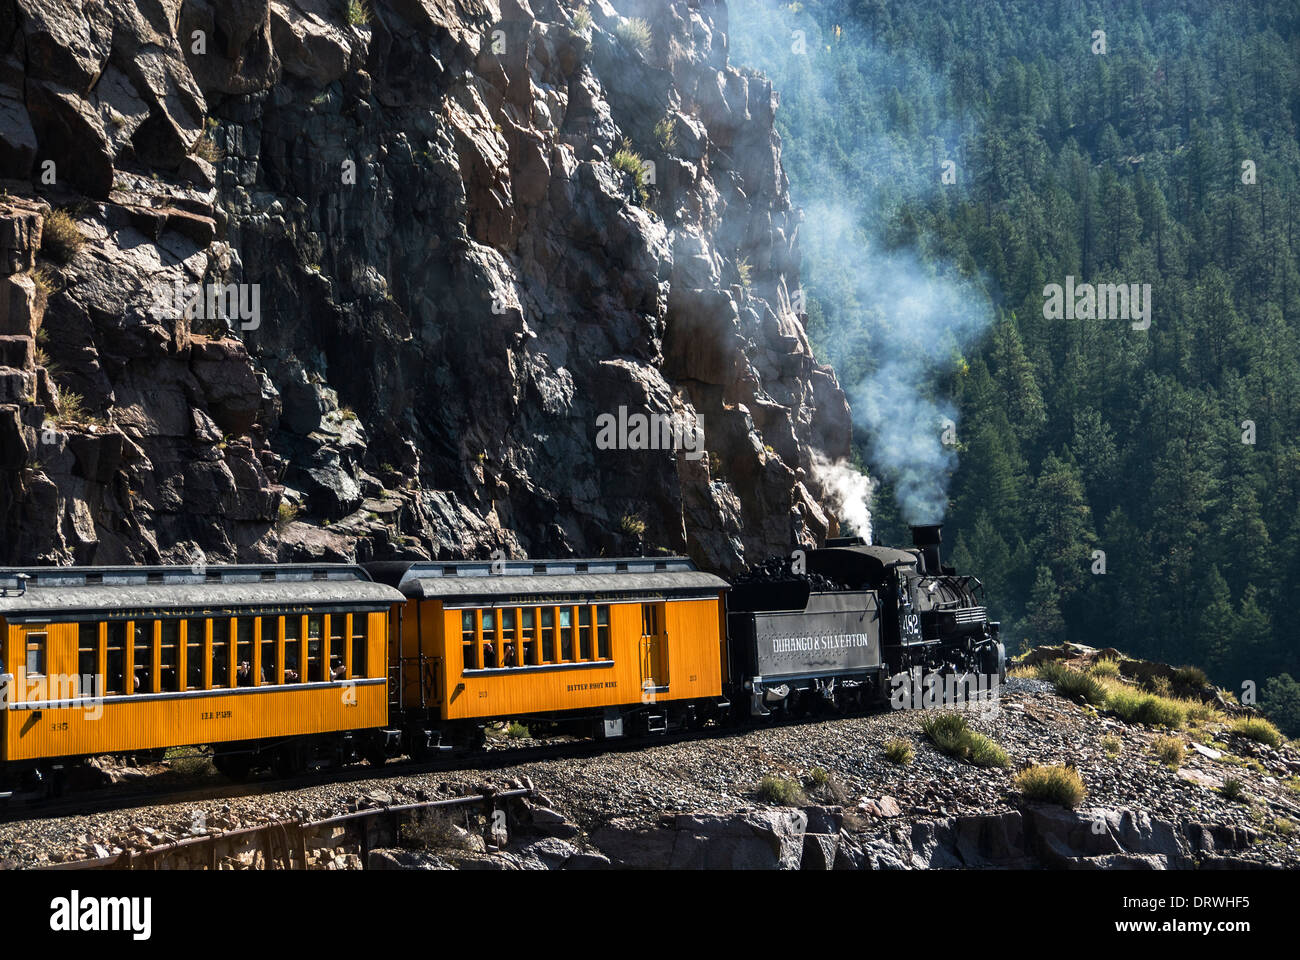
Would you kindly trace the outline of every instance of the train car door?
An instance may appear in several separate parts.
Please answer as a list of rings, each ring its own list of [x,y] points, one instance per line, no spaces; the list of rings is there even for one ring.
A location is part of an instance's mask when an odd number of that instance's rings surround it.
[[[668,686],[668,676],[665,609],[663,603],[642,603],[641,674],[642,687],[644,691],[651,691]]]

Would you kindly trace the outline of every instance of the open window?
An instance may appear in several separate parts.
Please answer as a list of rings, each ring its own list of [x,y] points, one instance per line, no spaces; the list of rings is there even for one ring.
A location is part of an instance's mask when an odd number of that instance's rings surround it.
[[[78,689],[87,692],[101,684],[95,684],[94,678],[99,672],[100,623],[78,623]]]
[[[234,685],[231,678],[230,620],[226,618],[217,618],[211,621],[212,639],[212,656],[211,687],[216,688],[226,688]]]
[[[241,617],[236,622],[236,655],[234,659],[235,671],[234,685],[247,686],[253,685],[254,675],[254,655],[255,619],[247,617]]]
[[[272,685],[281,683],[279,672],[280,648],[279,617],[263,616],[260,620],[261,646],[261,673],[258,682]]]
[[[284,680],[285,684],[301,682],[303,678],[301,661],[302,647],[302,618],[298,616],[285,616],[284,621]]]
[[[305,679],[312,682],[321,682],[327,679],[325,668],[326,663],[325,648],[324,616],[319,614],[307,616],[307,671]]]
[[[179,692],[181,679],[179,675],[179,664],[181,637],[181,621],[177,620],[162,620],[161,643],[159,655],[159,689],[163,692]]]
[[[132,622],[132,653],[133,693],[148,693],[154,691],[154,678],[155,620],[138,620]]]
[[[186,690],[200,690],[205,688],[204,668],[205,662],[204,647],[205,633],[203,620],[189,620],[186,624]]]
[[[125,658],[127,642],[127,623],[122,621],[111,621],[106,624],[106,661],[105,694],[114,695],[121,695],[126,692],[125,679]]]
[[[366,628],[368,617],[362,613],[351,617],[352,629],[352,652],[351,679],[368,677],[367,637]]]

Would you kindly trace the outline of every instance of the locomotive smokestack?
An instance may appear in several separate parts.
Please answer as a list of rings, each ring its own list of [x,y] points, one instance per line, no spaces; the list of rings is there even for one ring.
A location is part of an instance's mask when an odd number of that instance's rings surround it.
[[[911,525],[913,544],[922,551],[925,572],[930,575],[935,576],[942,573],[940,552],[941,534],[941,524],[932,524],[930,525]]]

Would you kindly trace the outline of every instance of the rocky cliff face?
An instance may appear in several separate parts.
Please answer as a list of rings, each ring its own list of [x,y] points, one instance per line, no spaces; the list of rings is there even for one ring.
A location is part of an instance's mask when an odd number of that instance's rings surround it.
[[[499,546],[513,555],[613,554],[662,547],[722,570],[823,537],[832,525],[813,459],[848,455],[849,411],[832,371],[815,363],[798,312],[798,212],[790,206],[769,82],[729,65],[722,0],[389,0],[372,5],[320,0],[0,0],[0,274],[0,562],[110,563],[480,556]],[[597,418],[637,415],[673,417],[687,449],[649,449],[635,429],[611,450]]]

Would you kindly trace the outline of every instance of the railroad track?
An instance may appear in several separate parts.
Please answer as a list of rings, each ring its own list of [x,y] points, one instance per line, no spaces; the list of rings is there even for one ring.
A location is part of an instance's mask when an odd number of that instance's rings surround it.
[[[342,767],[324,767],[285,777],[267,775],[241,782],[228,781],[181,789],[169,784],[120,784],[80,791],[39,801],[15,802],[0,810],[0,824],[120,811],[139,807],[204,803],[332,785],[400,778],[429,773],[491,770],[550,760],[572,759],[618,751],[632,751],[655,746],[741,735],[768,727],[799,726],[863,715],[857,712],[838,715],[772,719],[761,725],[712,725],[699,729],[629,737],[609,742],[593,738],[518,747],[496,747],[483,751],[441,754],[419,762],[406,757],[375,767],[360,762]]]

